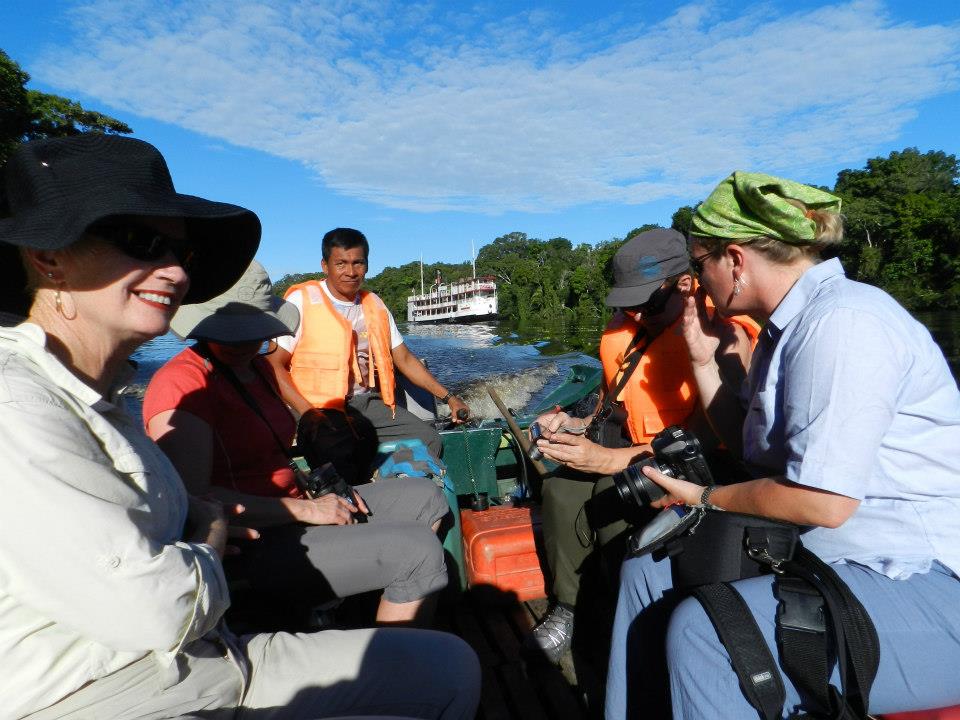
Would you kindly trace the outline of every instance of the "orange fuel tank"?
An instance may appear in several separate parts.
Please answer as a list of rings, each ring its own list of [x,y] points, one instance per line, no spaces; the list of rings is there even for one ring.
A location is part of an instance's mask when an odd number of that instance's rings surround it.
[[[490,507],[483,511],[461,510],[461,522],[464,562],[468,584],[472,587],[485,584],[493,586],[503,591],[516,593],[520,601],[546,597],[545,583],[537,550],[540,533],[540,521],[537,512],[529,507],[503,507]]]

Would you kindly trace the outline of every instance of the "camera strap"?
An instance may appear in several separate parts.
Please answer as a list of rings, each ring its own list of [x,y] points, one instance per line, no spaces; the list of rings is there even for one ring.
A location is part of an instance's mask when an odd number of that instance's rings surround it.
[[[281,452],[290,460],[292,469],[294,466],[293,460],[295,456],[292,451],[281,441],[273,427],[255,400],[233,371],[215,356],[203,342],[198,342],[194,349],[202,357],[211,363],[212,367],[228,381],[252,411],[259,417],[269,430]],[[252,362],[250,367],[256,376],[275,394],[273,387]]]
[[[649,335],[645,326],[640,326],[629,346],[635,348],[625,357],[621,367],[621,374],[614,388],[609,392],[605,394],[601,406],[589,424],[587,431],[588,436],[600,437],[599,426],[612,416],[615,406],[619,407],[620,403],[617,399],[629,380],[653,340]]]
[[[776,720],[780,718],[786,697],[785,690],[777,665],[763,637],[754,617],[740,594],[727,583],[716,583],[697,588],[693,594],[706,611],[731,659],[731,663],[738,676],[741,688],[750,704],[759,712],[763,720]]]

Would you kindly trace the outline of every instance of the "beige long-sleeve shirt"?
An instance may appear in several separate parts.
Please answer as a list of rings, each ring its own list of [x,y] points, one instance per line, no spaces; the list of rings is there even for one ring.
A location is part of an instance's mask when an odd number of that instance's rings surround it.
[[[23,324],[14,328],[0,328],[0,679],[0,718],[15,718],[50,705],[85,684],[151,654],[159,665],[176,673],[175,655],[185,644],[212,631],[229,603],[221,562],[210,545],[180,542],[187,511],[187,496],[179,476],[163,454],[113,398],[105,398],[76,378],[44,347],[45,335],[37,325]]]

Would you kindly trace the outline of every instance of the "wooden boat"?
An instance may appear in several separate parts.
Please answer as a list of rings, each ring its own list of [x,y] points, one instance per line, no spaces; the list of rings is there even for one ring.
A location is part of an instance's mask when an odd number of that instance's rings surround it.
[[[533,533],[528,540],[535,543],[534,558],[517,556],[524,567],[518,572],[502,573],[491,583],[487,577],[468,578],[469,548],[464,547],[461,510],[468,524],[510,512],[536,514],[539,482],[536,470],[521,446],[527,426],[540,414],[558,406],[569,410],[599,390],[601,375],[599,366],[575,365],[560,385],[522,415],[505,408],[509,417],[492,418],[462,426],[451,426],[441,431],[447,475],[445,487],[454,522],[443,542],[452,579],[437,616],[438,625],[463,637],[477,652],[483,670],[483,690],[478,718],[512,720],[540,719],[581,720],[601,714],[605,657],[588,662],[568,652],[557,667],[522,649],[523,638],[547,610],[543,577],[545,563],[539,536]],[[477,497],[486,497],[491,510],[470,515]],[[433,409],[431,399],[420,399],[427,412]],[[536,529],[526,525],[526,534]]]

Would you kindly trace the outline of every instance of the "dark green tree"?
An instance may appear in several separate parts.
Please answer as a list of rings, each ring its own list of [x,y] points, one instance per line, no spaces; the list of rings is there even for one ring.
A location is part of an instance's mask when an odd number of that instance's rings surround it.
[[[936,151],[921,153],[915,148],[908,149],[868,160],[864,169],[844,170],[839,173],[834,192],[842,197],[847,243],[839,252],[849,275],[886,289],[908,307],[918,309],[940,305],[946,307],[960,307],[960,260],[956,257],[960,246],[960,194],[957,181],[960,176],[960,166],[955,156]]]
[[[695,209],[695,206],[681,206],[671,217],[671,228],[686,235],[689,233],[692,224],[692,220]]]
[[[0,167],[4,164],[11,153],[24,139],[34,117],[25,85],[29,79],[29,75],[25,72],[0,49]]]
[[[637,227],[628,232],[623,241],[627,241],[644,232],[655,229],[662,228],[662,225],[654,223],[648,223],[638,227]]]
[[[63,97],[25,88],[30,76],[2,50],[0,50],[0,168],[4,165],[7,159],[20,143],[35,139],[70,136],[85,132],[96,132],[126,134],[132,132],[131,128],[121,121],[98,112],[85,109],[78,103]],[[4,214],[6,203],[0,186],[0,215]]]

